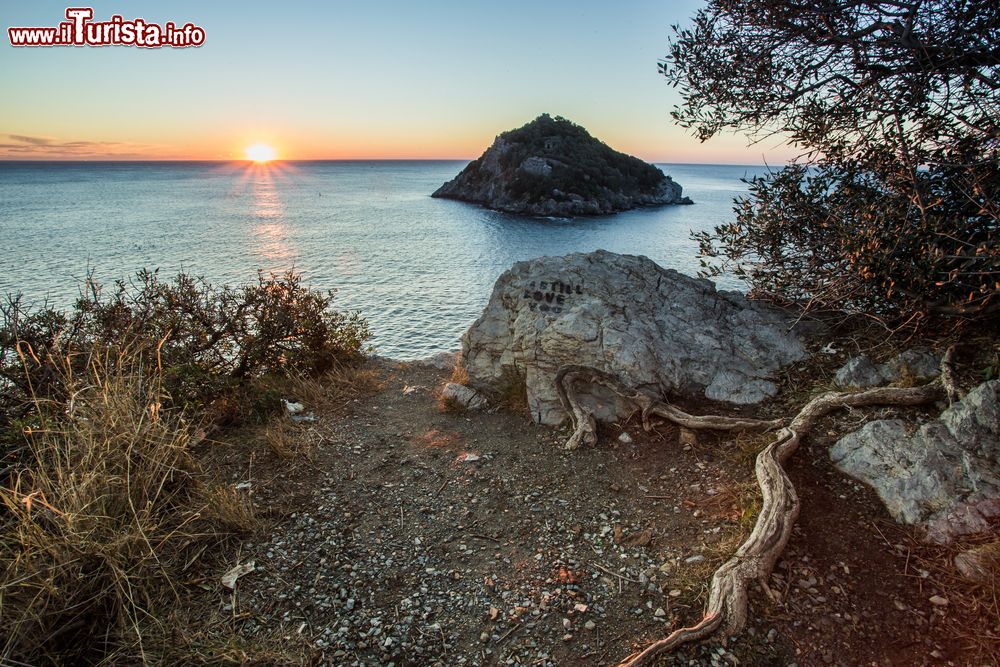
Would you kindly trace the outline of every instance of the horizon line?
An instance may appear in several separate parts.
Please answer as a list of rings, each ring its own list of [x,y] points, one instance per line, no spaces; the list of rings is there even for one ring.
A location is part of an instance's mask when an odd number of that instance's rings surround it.
[[[66,158],[10,158],[0,157],[0,164],[9,163],[52,163],[75,164],[129,163],[237,163],[262,166],[275,163],[336,162],[470,162],[479,158],[303,158],[277,158],[263,162],[258,162],[244,158]],[[705,166],[733,166],[764,167],[787,166],[784,162],[779,163],[713,162],[699,162],[656,160],[643,160],[651,164],[700,165]]]

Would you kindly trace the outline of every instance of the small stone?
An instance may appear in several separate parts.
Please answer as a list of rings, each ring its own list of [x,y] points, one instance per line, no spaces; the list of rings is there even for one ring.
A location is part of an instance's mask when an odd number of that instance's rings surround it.
[[[568,630],[570,629],[572,625],[571,621],[567,618],[563,618],[562,620],[562,624],[565,629]]]
[[[563,635],[563,641],[566,642],[570,641],[573,637],[573,635],[569,633]]]
[[[868,356],[860,355],[850,359],[835,373],[835,382],[842,387],[852,387],[864,389],[885,383],[886,379]]]
[[[674,589],[670,591],[669,592],[669,596],[672,597],[677,597],[681,596],[682,592],[682,591],[678,589]]]
[[[704,556],[699,554],[686,558],[684,562],[687,564],[695,564],[704,562],[706,560]]]
[[[929,598],[930,604],[937,606],[946,606],[950,603],[948,599],[938,595],[934,595]]]
[[[632,444],[633,440],[630,435],[626,432],[622,432],[618,438],[619,442],[626,444]]]
[[[464,385],[455,383],[448,383],[439,391],[442,399],[452,402],[453,404],[469,410],[482,410],[488,406],[488,402],[485,396],[473,389]]]
[[[489,633],[484,631],[485,632],[482,632],[480,636],[480,640],[482,643],[486,643],[490,640],[490,636]]]
[[[778,633],[776,629],[772,628],[768,632],[766,636],[767,642],[774,642],[776,638]]]
[[[594,630],[596,627],[596,623],[592,620],[588,620],[584,625],[584,627],[588,630]]]
[[[657,608],[653,615],[658,618],[662,618],[666,616],[666,614],[665,610],[661,607]]]

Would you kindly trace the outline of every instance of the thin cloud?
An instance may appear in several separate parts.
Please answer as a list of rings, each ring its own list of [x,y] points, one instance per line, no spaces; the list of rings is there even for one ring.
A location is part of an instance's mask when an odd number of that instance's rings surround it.
[[[16,142],[38,146],[50,145],[53,141],[47,138],[12,134],[8,134],[7,136]]]
[[[0,136],[6,136],[10,141],[5,143],[0,143],[0,158],[36,158],[40,157],[59,158],[91,158],[100,157],[139,158],[146,157],[158,147],[147,145],[113,141],[90,141],[86,140],[56,141],[48,138],[8,133]]]

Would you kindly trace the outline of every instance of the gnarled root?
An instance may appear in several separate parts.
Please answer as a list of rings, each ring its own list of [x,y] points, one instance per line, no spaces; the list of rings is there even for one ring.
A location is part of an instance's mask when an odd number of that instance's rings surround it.
[[[688,643],[706,638],[723,626],[730,635],[740,632],[746,624],[748,588],[751,581],[766,581],[787,543],[800,509],[799,499],[783,465],[799,445],[802,437],[810,431],[821,418],[840,408],[876,405],[917,405],[929,402],[941,396],[949,378],[945,377],[953,353],[949,350],[942,364],[942,377],[926,385],[910,388],[885,387],[856,392],[828,392],[811,399],[786,426],[777,431],[773,440],[756,457],[755,472],[762,496],[762,506],[753,530],[729,560],[717,569],[712,579],[703,619],[695,625],[679,629],[623,661],[619,667],[639,667],[650,664],[654,658]],[[630,390],[607,373],[581,366],[566,366],[555,377],[560,398],[574,420],[574,432],[567,444],[568,449],[596,441],[596,425],[592,416],[576,402],[572,385],[580,380],[603,385],[642,408],[644,425],[648,430],[648,417],[653,413],[690,429],[740,430],[753,429],[767,430],[781,426],[780,421],[743,420],[716,416],[692,416],[641,392]]]
[[[742,431],[766,431],[781,427],[784,420],[764,420],[715,416],[701,416],[691,415],[674,406],[641,391],[628,388],[614,376],[594,368],[576,365],[568,365],[560,368],[555,377],[555,386],[560,400],[565,410],[570,414],[575,430],[563,447],[567,449],[576,449],[582,444],[591,445],[596,444],[597,439],[595,418],[578,402],[575,387],[579,383],[604,386],[620,397],[632,403],[641,410],[643,427],[647,431],[651,430],[650,416],[659,416],[679,426],[693,430]]]

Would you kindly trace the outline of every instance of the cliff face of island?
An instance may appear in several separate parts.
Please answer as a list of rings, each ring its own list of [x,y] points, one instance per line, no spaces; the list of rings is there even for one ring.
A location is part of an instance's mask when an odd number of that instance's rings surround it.
[[[441,186],[432,196],[476,203],[497,210],[524,215],[561,217],[608,214],[641,207],[671,204],[691,204],[690,200],[682,195],[682,188],[658,168],[639,159],[614,150],[592,136],[582,127],[562,118],[544,114],[523,127],[500,134],[482,156],[468,165],[452,180]]]

